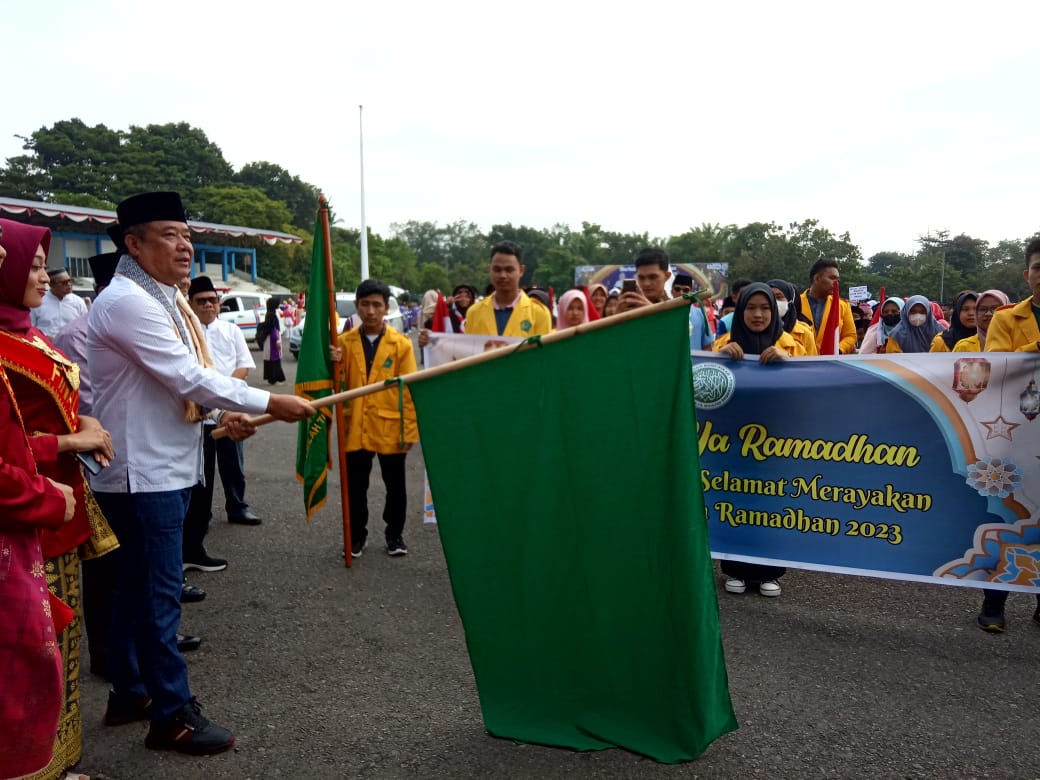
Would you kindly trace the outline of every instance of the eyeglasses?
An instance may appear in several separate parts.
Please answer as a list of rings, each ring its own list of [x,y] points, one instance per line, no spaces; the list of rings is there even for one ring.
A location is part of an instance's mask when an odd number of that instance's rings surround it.
[[[218,297],[212,296],[208,296],[206,297],[197,297],[193,299],[193,302],[198,305],[218,305],[220,301]]]
[[[975,311],[976,315],[994,314],[999,307],[977,307]]]

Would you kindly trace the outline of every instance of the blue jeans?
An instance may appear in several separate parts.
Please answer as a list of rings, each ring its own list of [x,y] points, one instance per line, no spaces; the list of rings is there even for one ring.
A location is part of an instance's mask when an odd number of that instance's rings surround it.
[[[225,494],[225,507],[228,518],[239,517],[245,513],[249,506],[244,497],[245,491],[245,479],[243,453],[243,442],[225,438],[213,440],[215,447],[216,463]]]
[[[191,699],[185,662],[178,649],[176,637],[181,614],[182,562],[182,530],[191,490],[182,490],[133,494],[99,492],[95,494],[101,508],[120,541],[120,547],[115,552],[117,573],[109,640],[109,669],[115,693],[122,696],[151,696],[152,721],[166,721]]]

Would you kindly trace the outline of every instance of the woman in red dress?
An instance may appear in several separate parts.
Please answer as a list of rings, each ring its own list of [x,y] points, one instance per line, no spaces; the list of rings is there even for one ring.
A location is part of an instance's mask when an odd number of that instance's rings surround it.
[[[71,608],[70,623],[57,639],[64,667],[64,700],[51,764],[32,778],[58,778],[82,757],[82,726],[79,703],[79,647],[82,634],[79,600],[79,560],[106,553],[118,545],[85,482],[75,453],[90,453],[103,466],[113,454],[110,436],[95,419],[78,415],[79,368],[52,345],[48,338],[30,324],[30,309],[41,304],[48,279],[45,266],[51,237],[48,229],[0,219],[0,243],[7,255],[0,269],[0,366],[5,370],[39,473],[73,488],[76,509],[70,521],[41,532],[40,541],[47,583],[55,609],[63,602]]]

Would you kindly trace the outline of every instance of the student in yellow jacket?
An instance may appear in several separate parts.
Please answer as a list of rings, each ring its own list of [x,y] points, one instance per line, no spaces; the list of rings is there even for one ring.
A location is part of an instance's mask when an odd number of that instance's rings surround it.
[[[730,331],[716,340],[713,350],[728,355],[735,360],[741,360],[747,355],[758,355],[761,363],[781,362],[792,355],[803,354],[801,346],[784,330],[772,288],[764,283],[752,283],[743,288],[738,298]],[[749,583],[757,583],[760,595],[770,597],[782,595],[779,579],[787,570],[781,567],[734,561],[723,561],[720,568],[726,577],[725,590],[733,594],[744,594]]]
[[[496,243],[491,249],[489,274],[494,293],[471,306],[467,312],[464,331],[468,335],[481,335],[515,337],[528,337],[536,335],[546,335],[552,331],[551,315],[547,309],[529,298],[520,288],[520,280],[525,270],[520,246],[510,241]]]
[[[1009,308],[998,310],[994,315],[989,327],[985,348],[986,351],[1011,351],[1034,352],[1040,351],[1040,239],[1035,239],[1029,242],[1026,249],[1027,267],[1024,276],[1032,292],[1032,296]]]
[[[819,355],[816,340],[816,335],[812,326],[800,319],[797,304],[797,292],[792,284],[785,280],[773,279],[766,282],[772,289],[777,303],[779,315],[785,331],[793,337],[803,348],[803,354],[810,356]]]
[[[1034,238],[1025,246],[1026,268],[1024,275],[1032,293],[1030,297],[1011,307],[999,310],[995,313],[989,326],[985,344],[985,352],[1040,352],[1040,238]],[[1005,605],[1008,595],[1007,591],[985,589],[983,604],[977,619],[978,626],[985,631],[995,633],[1003,632],[1005,628]],[[1037,605],[1032,619],[1040,625],[1040,594],[1036,594]]]
[[[360,558],[366,546],[368,513],[367,493],[373,460],[378,457],[382,477],[386,490],[386,502],[383,514],[387,554],[394,556],[404,555],[408,552],[403,537],[406,513],[405,456],[418,438],[416,413],[407,387],[390,389],[353,399],[343,413],[347,428],[346,459],[352,551],[352,557]],[[398,332],[384,320],[391,291],[385,283],[370,279],[362,282],[356,293],[356,304],[362,325],[339,335],[338,347],[329,352],[344,374],[347,389],[354,389],[375,382],[381,382],[417,371],[411,340]]]
[[[818,354],[823,342],[825,326],[829,319],[833,300],[833,282],[840,280],[837,262],[831,259],[822,259],[813,264],[810,270],[810,287],[802,293],[799,299],[800,313],[813,324]],[[856,350],[857,334],[850,303],[846,300],[839,298],[840,339],[839,350],[840,354],[853,354]]]
[[[956,298],[950,318],[950,327],[934,337],[929,352],[951,352],[961,340],[975,336],[977,332],[976,321],[976,309],[978,294],[973,291],[964,291]]]
[[[990,325],[996,312],[1003,307],[1009,306],[1010,301],[1007,295],[998,289],[990,289],[981,293],[976,302],[976,318],[977,330],[976,334],[958,341],[953,348],[953,352],[980,352],[985,350],[986,338]]]

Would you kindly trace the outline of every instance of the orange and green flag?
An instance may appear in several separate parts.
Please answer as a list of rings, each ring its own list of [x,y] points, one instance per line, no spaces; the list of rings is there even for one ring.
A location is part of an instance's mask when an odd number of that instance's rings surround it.
[[[334,393],[333,367],[329,355],[330,337],[329,294],[333,281],[329,277],[323,251],[321,214],[319,209],[316,219],[310,275],[306,303],[306,317],[301,341],[295,387],[296,394],[314,401]],[[322,408],[313,416],[299,423],[296,464],[296,476],[303,483],[305,507],[308,520],[325,503],[327,495],[327,474],[331,464],[329,443],[333,420],[333,408]]]

